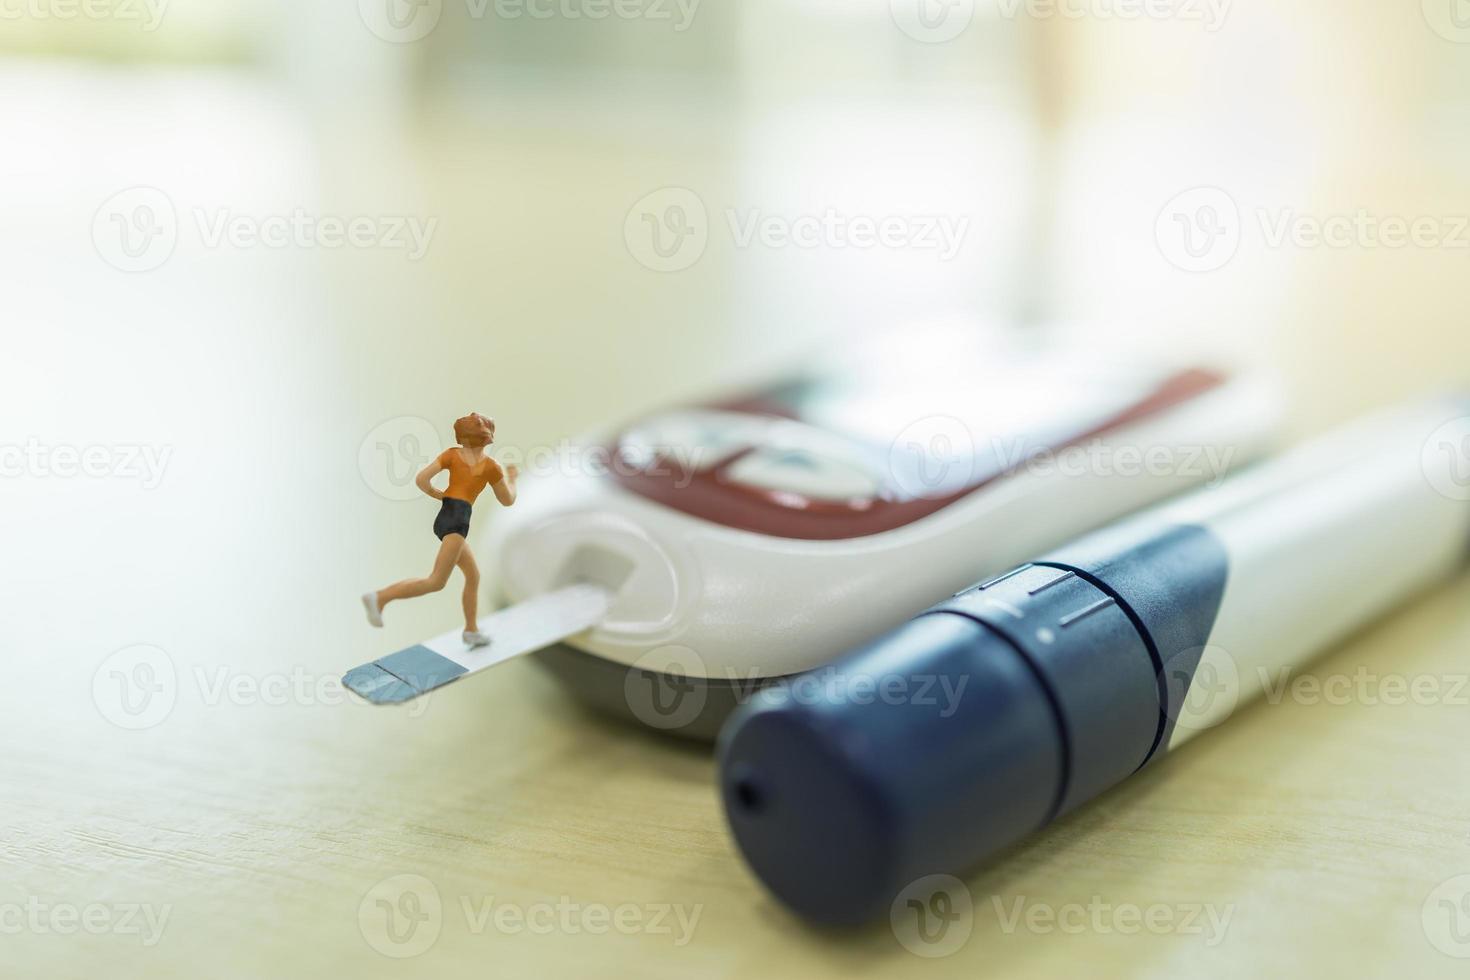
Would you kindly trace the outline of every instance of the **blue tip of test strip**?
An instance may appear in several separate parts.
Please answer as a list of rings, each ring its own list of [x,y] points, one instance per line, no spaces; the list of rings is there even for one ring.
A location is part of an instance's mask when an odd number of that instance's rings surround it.
[[[368,701],[377,704],[399,703],[417,696],[419,692],[374,663],[368,663],[352,669],[343,676],[342,681],[347,688]]]
[[[455,679],[466,672],[466,668],[421,645],[415,645],[349,671],[343,676],[343,683],[350,690],[372,703],[379,704],[394,704],[409,700]]]

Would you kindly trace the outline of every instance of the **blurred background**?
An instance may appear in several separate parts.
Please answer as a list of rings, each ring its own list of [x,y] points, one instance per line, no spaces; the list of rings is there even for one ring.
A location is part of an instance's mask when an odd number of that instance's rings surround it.
[[[126,379],[150,397],[99,401],[119,425],[144,402],[167,418],[205,392],[277,391],[279,406],[330,383],[339,409],[355,398],[436,418],[476,391],[530,440],[551,438],[874,329],[939,319],[1073,325],[1166,346],[1222,350],[1285,371],[1302,424],[1320,424],[1360,405],[1462,377],[1470,336],[1456,319],[1470,232],[1464,229],[1470,23],[1456,0],[1394,5],[1238,0],[747,0],[337,0],[309,5],[237,0],[6,0],[0,19],[4,290],[25,371],[19,405],[44,405],[50,366],[64,361],[98,393]],[[899,238],[877,246],[842,234],[799,244],[749,235],[758,219],[789,227],[823,219],[898,219]],[[671,188],[693,195],[702,229],[670,263],[653,255],[658,233],[673,247],[684,211]],[[306,223],[275,243],[221,234],[228,221],[254,231],[293,214]],[[363,218],[355,244],[313,228]],[[147,240],[140,222],[156,211],[171,233]],[[131,228],[144,255],[115,256]],[[421,227],[418,242],[391,233],[401,219]]]
[[[1307,417],[1453,377],[1470,339],[1454,318],[1470,232],[1452,233],[1465,203],[1470,17],[1454,0],[1391,5],[1308,0],[1285,9],[1255,0],[617,0],[338,0],[310,5],[238,0],[8,0],[0,17],[6,295],[13,313],[61,328],[30,333],[19,355],[45,359],[55,345],[86,338],[81,354],[166,333],[188,319],[193,345],[224,344],[249,357],[275,336],[277,358],[366,391],[456,389],[468,378],[493,373],[499,411],[520,410],[537,438],[591,421],[575,394],[596,380],[600,406],[632,406],[871,328],[942,317],[1080,323],[1169,345],[1206,344],[1269,360],[1288,371]],[[425,248],[230,245],[202,234],[221,213],[261,220],[300,209],[313,218],[410,216],[435,224]],[[826,214],[967,221],[957,247],[762,244],[738,234],[753,215],[791,220]],[[91,238],[94,213],[116,192],[154,187],[172,204],[179,230],[176,250],[147,276],[113,275]],[[669,186],[693,191],[706,209],[708,240],[672,274],[648,269],[625,238],[624,217],[644,196]],[[1429,219],[1441,226],[1420,244],[1358,229],[1338,244],[1304,244],[1276,233],[1362,214],[1373,221]],[[1171,262],[1186,226],[1158,219],[1170,207],[1195,224],[1200,249],[1215,219],[1237,231],[1234,254]],[[164,397],[184,383],[157,361],[134,376]]]
[[[1470,258],[1470,7],[1462,0],[1332,0],[377,0],[0,0],[0,313],[5,330],[0,444],[164,453],[154,478],[67,479],[34,466],[0,484],[8,736],[57,754],[6,760],[27,853],[70,854],[70,885],[128,882],[127,848],[175,847],[143,801],[239,792],[264,826],[196,811],[188,846],[247,847],[248,834],[278,834],[272,860],[297,861],[313,849],[282,830],[316,818],[350,829],[375,803],[353,796],[368,760],[310,769],[330,789],[305,797],[277,754],[397,725],[355,710],[347,722],[259,711],[212,712],[190,729],[187,697],[167,724],[120,743],[88,694],[100,661],[132,643],[157,645],[186,679],[192,666],[289,661],[324,676],[442,626],[450,602],[397,608],[390,635],[366,642],[355,595],[425,565],[426,508],[364,478],[358,451],[374,439],[447,439],[450,420],[472,409],[496,415],[503,439],[542,445],[850,343],[863,332],[932,323],[995,324],[1220,357],[1282,375],[1296,435],[1409,393],[1467,381],[1470,343],[1462,312]],[[230,771],[171,776],[194,737],[229,749]],[[171,900],[219,893],[219,862],[184,872]],[[16,876],[33,891],[55,887],[55,868],[27,857]],[[449,717],[431,738],[480,737],[470,712]],[[265,889],[288,904],[290,874]],[[383,743],[380,759],[426,751]]]

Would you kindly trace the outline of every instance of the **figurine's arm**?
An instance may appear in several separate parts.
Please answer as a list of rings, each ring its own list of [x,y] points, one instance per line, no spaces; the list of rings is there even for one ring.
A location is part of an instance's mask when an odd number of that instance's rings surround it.
[[[507,464],[499,481],[491,484],[491,488],[497,500],[504,506],[508,507],[514,504],[516,497],[516,479],[518,475],[518,467],[514,464]]]
[[[416,475],[415,482],[419,489],[427,495],[436,500],[442,500],[446,494],[432,486],[431,479],[446,468],[436,458]]]

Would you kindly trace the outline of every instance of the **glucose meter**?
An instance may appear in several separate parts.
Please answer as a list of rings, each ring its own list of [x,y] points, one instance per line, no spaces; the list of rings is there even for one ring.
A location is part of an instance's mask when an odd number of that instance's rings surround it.
[[[517,507],[497,516],[489,546],[503,598],[515,603],[587,583],[606,590],[606,603],[592,627],[537,654],[541,662],[592,705],[679,735],[711,739],[727,714],[763,684],[824,664],[862,640],[894,627],[944,593],[1188,487],[1209,483],[1264,449],[1279,413],[1272,386],[1209,366],[1072,349],[1060,351],[1015,338],[949,332],[891,335],[735,393],[653,412],[587,441],[603,463],[549,476],[525,475]]]

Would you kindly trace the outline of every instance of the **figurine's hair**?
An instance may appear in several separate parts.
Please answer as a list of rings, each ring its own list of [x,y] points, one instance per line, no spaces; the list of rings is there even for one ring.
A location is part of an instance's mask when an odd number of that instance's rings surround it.
[[[457,420],[454,424],[454,432],[457,443],[468,448],[484,447],[492,440],[495,425],[494,420],[478,413],[472,413]]]

